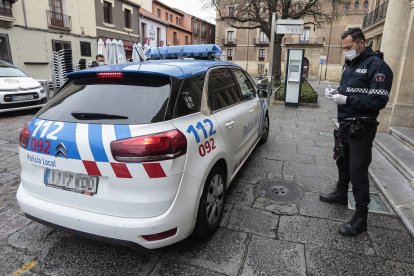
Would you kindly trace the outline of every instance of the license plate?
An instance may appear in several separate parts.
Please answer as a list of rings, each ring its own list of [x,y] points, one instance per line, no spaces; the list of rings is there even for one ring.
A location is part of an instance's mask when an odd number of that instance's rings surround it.
[[[83,174],[78,174],[70,172],[66,172],[57,170],[45,169],[44,181],[47,186],[64,190],[78,193],[88,195],[93,195],[97,193],[97,189],[99,177],[85,175]]]
[[[14,95],[16,96],[12,96],[12,101],[16,101],[31,100],[33,99],[33,95]]]

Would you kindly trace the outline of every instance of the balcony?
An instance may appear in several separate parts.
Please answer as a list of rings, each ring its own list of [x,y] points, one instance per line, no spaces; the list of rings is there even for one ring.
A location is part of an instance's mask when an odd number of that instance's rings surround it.
[[[363,29],[365,29],[370,26],[374,24],[383,20],[385,20],[388,6],[388,1],[386,1],[364,17],[363,24]]]
[[[13,17],[12,10],[11,8],[4,8],[0,7],[0,27],[3,27],[8,28],[12,26],[14,21],[15,21],[15,18]]]
[[[318,37],[306,39],[301,38],[301,37],[297,35],[295,36],[284,37],[283,40],[285,45],[308,45],[311,47],[316,47],[323,46],[325,41],[324,42],[324,37]]]
[[[222,44],[227,47],[232,47],[237,45],[237,39],[230,39],[232,40],[226,39],[222,39]]]
[[[46,11],[47,15],[48,25],[50,28],[55,28],[65,30],[71,30],[71,16],[66,15],[49,10]]]
[[[269,44],[269,41],[265,40],[262,40],[254,38],[253,40],[255,45],[259,47],[264,47],[269,46],[270,42]]]
[[[199,34],[199,30],[198,29],[194,29],[193,32],[194,35],[198,36]]]

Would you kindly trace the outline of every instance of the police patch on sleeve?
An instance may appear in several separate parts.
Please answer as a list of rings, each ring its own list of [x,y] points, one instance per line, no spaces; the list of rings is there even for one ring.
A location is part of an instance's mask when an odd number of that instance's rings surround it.
[[[375,80],[378,82],[383,82],[385,79],[385,74],[381,73],[377,73],[375,76]]]

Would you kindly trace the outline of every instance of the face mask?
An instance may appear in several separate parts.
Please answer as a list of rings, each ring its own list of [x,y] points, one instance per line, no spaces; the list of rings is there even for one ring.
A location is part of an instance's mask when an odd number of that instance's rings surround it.
[[[97,65],[101,66],[105,64],[106,63],[101,61],[97,63],[99,64]]]
[[[355,49],[347,50],[349,51],[344,52],[345,58],[350,61],[351,61],[356,58],[359,54],[356,53],[356,49],[358,49],[359,48],[359,44],[358,47]]]

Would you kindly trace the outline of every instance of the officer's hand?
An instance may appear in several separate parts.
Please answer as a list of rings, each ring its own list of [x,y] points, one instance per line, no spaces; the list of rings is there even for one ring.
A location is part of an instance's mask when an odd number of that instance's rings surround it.
[[[327,96],[332,95],[335,91],[335,89],[329,87],[325,89],[325,96]]]
[[[335,94],[333,95],[327,95],[326,97],[333,101],[334,102],[338,105],[341,105],[346,104],[347,96],[345,96],[341,94]]]

